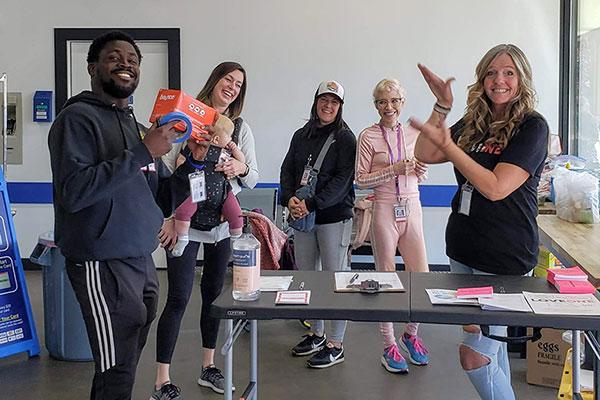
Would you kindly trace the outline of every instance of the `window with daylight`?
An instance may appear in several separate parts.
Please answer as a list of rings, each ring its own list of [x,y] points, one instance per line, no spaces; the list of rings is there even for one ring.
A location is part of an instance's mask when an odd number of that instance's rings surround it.
[[[577,33],[576,48],[574,54],[576,58],[575,77],[575,130],[572,139],[573,148],[571,152],[587,160],[590,169],[600,172],[600,0],[579,0],[577,4]]]

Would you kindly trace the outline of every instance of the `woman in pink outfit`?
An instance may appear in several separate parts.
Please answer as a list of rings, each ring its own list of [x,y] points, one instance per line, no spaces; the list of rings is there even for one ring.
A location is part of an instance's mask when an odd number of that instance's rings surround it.
[[[377,84],[373,92],[374,105],[380,116],[380,122],[363,130],[359,136],[356,165],[356,183],[361,188],[373,188],[375,197],[371,230],[371,239],[376,269],[380,271],[396,271],[395,256],[398,247],[408,271],[428,272],[428,268],[422,223],[422,211],[419,198],[418,183],[426,178],[427,165],[420,162],[414,158],[414,147],[419,132],[409,126],[402,125],[398,120],[405,102],[404,89],[396,79],[384,79]],[[381,361],[386,370],[395,373],[408,373],[408,364],[400,352],[395,338],[393,324],[389,322],[382,322],[379,327],[383,337],[384,349]],[[416,365],[426,365],[429,361],[428,352],[417,335],[418,323],[408,323],[399,342],[408,355],[411,362]]]

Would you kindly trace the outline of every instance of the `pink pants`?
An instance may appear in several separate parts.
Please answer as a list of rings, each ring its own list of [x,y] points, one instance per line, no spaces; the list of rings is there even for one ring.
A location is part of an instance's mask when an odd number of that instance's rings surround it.
[[[409,214],[406,221],[396,222],[394,215],[394,203],[378,201],[374,202],[373,214],[370,234],[376,269],[380,271],[396,271],[395,259],[396,247],[400,251],[407,271],[420,272],[428,272],[428,267],[423,230],[421,205],[418,197],[409,199]],[[394,328],[392,322],[383,322],[378,325],[383,338],[384,349],[395,344]],[[407,323],[406,332],[412,335],[417,335],[418,323]]]
[[[228,221],[230,230],[233,229],[240,229],[243,225],[242,213],[241,208],[237,199],[233,193],[233,191],[229,191],[222,207],[222,213],[226,221]],[[190,221],[197,208],[197,204],[192,202],[191,195],[175,210],[175,219],[182,221]]]

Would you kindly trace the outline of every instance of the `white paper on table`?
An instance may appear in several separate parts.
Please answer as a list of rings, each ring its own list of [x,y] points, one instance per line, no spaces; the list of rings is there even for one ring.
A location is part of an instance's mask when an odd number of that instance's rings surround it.
[[[600,315],[600,301],[592,294],[571,294],[549,293],[541,293],[523,292],[524,296],[534,312],[538,314],[554,314],[577,315]]]
[[[489,298],[479,298],[479,303],[483,310],[496,311],[505,311],[528,312],[533,312],[522,293],[518,293],[516,294],[493,294],[493,296]]]
[[[358,289],[347,288],[348,285],[353,284],[359,284],[363,281],[368,280],[373,280],[378,281],[380,285],[390,285],[390,287],[380,289],[380,291],[405,291],[403,285],[396,272],[335,272],[335,291],[357,291]],[[359,275],[352,283],[350,282],[355,275]]]
[[[458,305],[479,305],[478,299],[458,299],[456,296],[456,290],[444,289],[425,289],[427,293],[432,304]]]
[[[283,291],[288,290],[293,279],[293,276],[260,276],[260,292],[270,292]]]

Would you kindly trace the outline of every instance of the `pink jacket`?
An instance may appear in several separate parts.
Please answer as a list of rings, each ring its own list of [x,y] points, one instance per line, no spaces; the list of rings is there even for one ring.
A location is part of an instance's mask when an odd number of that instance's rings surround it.
[[[361,188],[374,188],[376,201],[396,202],[396,192],[395,179],[398,183],[400,196],[404,198],[414,198],[419,196],[418,185],[419,180],[414,172],[407,176],[401,175],[395,178],[390,157],[389,148],[378,124],[374,125],[363,130],[358,138],[356,162],[356,183]],[[391,147],[394,163],[400,159],[413,159],[416,140],[419,132],[412,127],[399,124],[401,129],[400,146],[398,146],[398,137],[396,129],[384,128]]]

